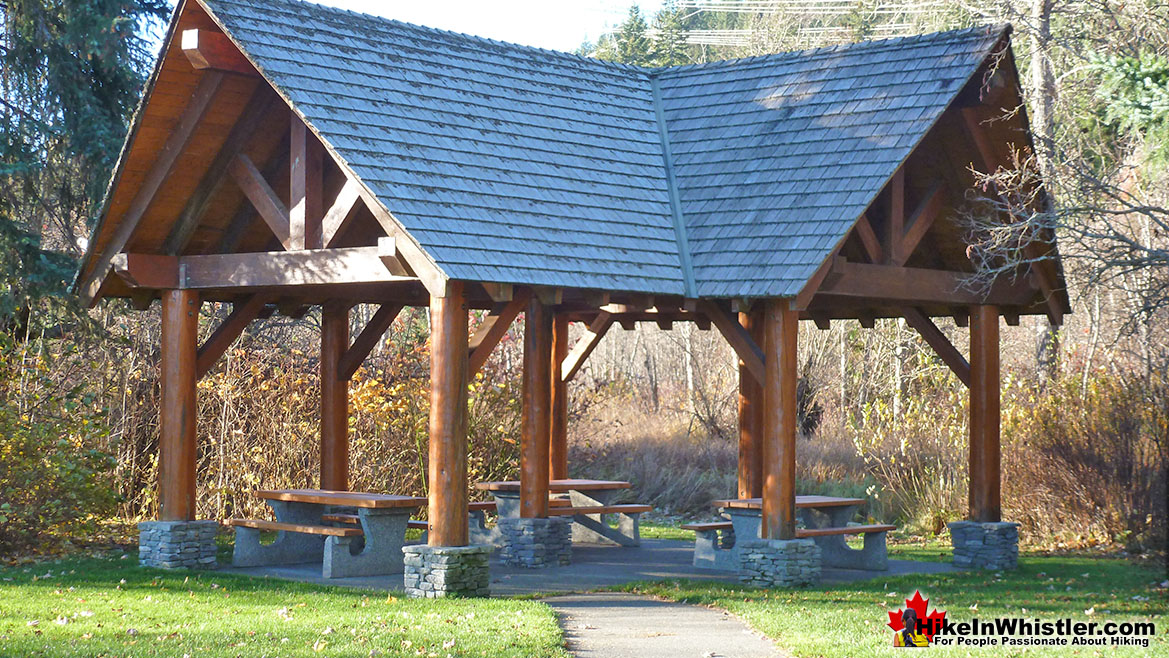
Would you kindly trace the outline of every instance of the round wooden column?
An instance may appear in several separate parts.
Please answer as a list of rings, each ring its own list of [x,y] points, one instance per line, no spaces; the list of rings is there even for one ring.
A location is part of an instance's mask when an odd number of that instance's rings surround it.
[[[321,403],[320,436],[321,445],[320,470],[320,489],[344,491],[348,490],[349,460],[348,421],[348,381],[340,377],[339,363],[349,346],[349,306],[340,304],[330,304],[322,308],[320,371]]]
[[[552,355],[551,340],[553,321],[551,311],[533,295],[526,312],[524,344],[521,455],[521,516],[525,518],[543,518],[547,516],[549,481],[549,447]]]
[[[162,292],[161,362],[159,423],[160,427],[159,456],[159,521],[183,521],[196,519],[196,355],[200,301],[197,292],[189,290],[168,290]]]
[[[429,519],[428,542],[431,546],[463,546],[468,543],[467,422],[468,320],[462,282],[451,282],[448,297],[431,297],[431,333],[430,340],[431,362],[431,403],[429,421]]]
[[[795,539],[795,453],[797,426],[797,368],[798,312],[792,310],[788,299],[774,299],[765,301],[764,310],[763,342],[764,362],[762,448],[762,523],[761,534],[764,539]]]
[[[997,307],[988,305],[972,306],[970,319],[971,359],[969,446],[969,511],[971,520],[983,522],[1001,522],[1000,473],[1000,384],[999,315]]]
[[[763,388],[743,362],[739,360],[739,396],[738,400],[739,422],[738,481],[738,498],[753,498],[762,496],[762,471],[763,461],[762,448]],[[739,323],[750,333],[756,344],[762,346],[763,342],[763,316],[760,310],[756,309],[748,313],[739,313]]]
[[[552,358],[550,370],[551,388],[549,469],[551,479],[566,479],[568,475],[567,436],[568,407],[567,384],[560,376],[562,365],[569,351],[569,323],[566,315],[555,315],[552,326]]]

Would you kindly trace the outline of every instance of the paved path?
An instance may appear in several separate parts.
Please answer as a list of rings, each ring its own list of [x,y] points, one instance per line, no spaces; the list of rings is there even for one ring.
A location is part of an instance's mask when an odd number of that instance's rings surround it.
[[[696,606],[672,603],[630,594],[602,593],[563,596],[541,599],[559,614],[571,654],[580,658],[709,658],[715,657],[757,658],[787,655],[765,637],[753,631],[737,618],[723,611]]]

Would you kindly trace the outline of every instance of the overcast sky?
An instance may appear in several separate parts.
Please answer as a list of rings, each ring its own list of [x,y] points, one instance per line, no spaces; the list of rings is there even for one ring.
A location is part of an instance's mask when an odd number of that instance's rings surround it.
[[[651,16],[661,5],[661,0],[313,0],[319,3],[382,16],[411,23],[527,45],[566,51],[574,51],[586,40],[593,41],[623,20],[632,4],[638,4],[647,16]]]

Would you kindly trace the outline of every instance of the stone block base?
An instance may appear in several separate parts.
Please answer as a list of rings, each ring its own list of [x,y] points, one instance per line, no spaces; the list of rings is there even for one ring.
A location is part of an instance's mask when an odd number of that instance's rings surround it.
[[[426,545],[408,545],[401,548],[404,554],[404,584],[407,596],[414,598],[439,598],[451,596],[470,597],[489,597],[489,559],[493,547],[486,545],[476,545],[456,547],[434,547]]]
[[[210,520],[198,521],[153,521],[139,523],[139,561],[142,566],[166,568],[214,569],[216,565],[216,552],[215,535],[218,528],[218,522]]]
[[[953,562],[956,567],[995,570],[1013,569],[1017,568],[1018,552],[1018,523],[961,521],[947,524],[950,530],[953,549]]]
[[[508,518],[500,516],[497,523],[502,542],[500,558],[505,565],[532,568],[541,568],[551,566],[563,566],[571,563],[571,520],[563,517],[539,518]]]
[[[820,581],[821,573],[821,550],[812,539],[794,539],[792,540],[751,540],[739,542],[739,580],[745,584],[766,587],[794,587],[814,584]]]

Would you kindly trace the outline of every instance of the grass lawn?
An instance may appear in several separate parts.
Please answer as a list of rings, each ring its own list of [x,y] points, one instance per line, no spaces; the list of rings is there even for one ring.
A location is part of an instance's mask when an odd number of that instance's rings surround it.
[[[1157,586],[1165,577],[1165,571],[1117,559],[1090,557],[1023,555],[1015,572],[962,572],[938,575],[911,575],[791,591],[771,591],[691,581],[634,584],[621,589],[688,603],[717,606],[735,613],[798,657],[900,655],[892,646],[892,632],[886,627],[887,611],[896,610],[919,588],[932,606],[946,611],[952,621],[1012,616],[1050,620],[1069,618],[1079,621],[1154,621],[1158,634],[1147,647],[1107,647],[1009,648],[931,647],[931,655],[1058,656],[1169,656],[1169,592]],[[940,544],[903,545],[890,552],[899,559],[939,559]]]
[[[480,600],[411,600],[374,592],[303,584],[217,573],[171,572],[138,568],[135,555],[126,558],[72,559],[0,570],[0,656],[190,656],[194,657],[277,656],[530,656],[567,657],[553,611],[538,602],[500,599]]]

